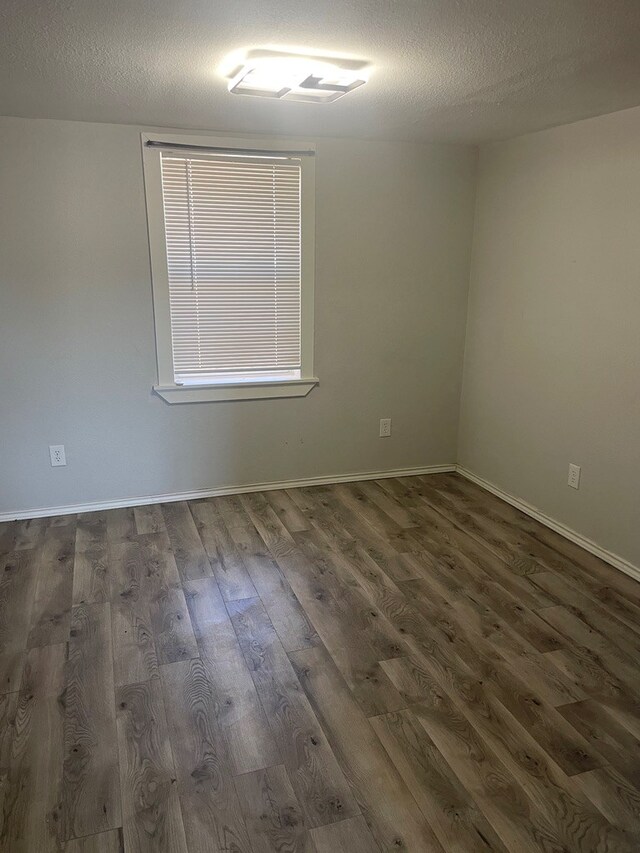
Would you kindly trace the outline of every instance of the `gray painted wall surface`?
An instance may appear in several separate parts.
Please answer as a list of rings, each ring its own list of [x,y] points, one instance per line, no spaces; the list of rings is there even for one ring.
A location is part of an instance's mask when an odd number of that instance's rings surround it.
[[[640,112],[638,108],[488,146],[481,150],[466,343],[459,453],[460,464],[631,562],[640,566]],[[567,487],[568,462],[583,466],[579,492]]]
[[[0,512],[184,491],[230,485],[455,462],[477,154],[470,147],[322,140],[317,144],[316,371],[321,385],[303,399],[170,406],[151,392],[156,373],[151,290],[139,135],[141,127],[42,120],[2,118],[0,122],[0,422]],[[66,445],[67,468],[49,467],[48,444]],[[393,417],[393,437],[378,439],[378,419]]]

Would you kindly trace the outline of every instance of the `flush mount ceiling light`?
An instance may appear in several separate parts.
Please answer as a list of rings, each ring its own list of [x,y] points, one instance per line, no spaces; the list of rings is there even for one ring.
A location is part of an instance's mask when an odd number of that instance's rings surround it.
[[[225,76],[229,79],[229,91],[233,94],[238,94],[295,101],[322,103],[332,102],[365,83],[368,78],[369,64],[360,60],[261,48],[249,50],[232,56],[226,64]]]

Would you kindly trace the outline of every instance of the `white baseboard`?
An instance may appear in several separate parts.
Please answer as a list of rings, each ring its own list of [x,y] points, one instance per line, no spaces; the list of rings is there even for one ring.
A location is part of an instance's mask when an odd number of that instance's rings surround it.
[[[366,480],[413,476],[436,473],[454,472],[456,468],[455,464],[444,464],[428,466],[372,472],[358,472],[342,475],[331,475],[284,481],[225,486],[211,489],[204,489],[178,493],[140,496],[70,505],[46,507],[0,513],[0,522],[72,514],[143,505],[199,499],[218,496],[271,490],[284,489]]]
[[[603,548],[596,543],[563,524],[555,520],[525,501],[506,492],[497,486],[458,464],[456,471],[463,476],[563,536],[636,580],[640,582],[640,568],[618,555]]]
[[[343,475],[332,475],[290,480],[226,486],[210,489],[202,489],[185,492],[126,497],[117,499],[69,505],[44,507],[0,513],[0,522],[80,513],[151,504],[199,499],[224,495],[332,484],[356,481],[452,472],[456,471],[461,475],[618,569],[640,582],[640,568],[563,524],[555,520],[525,501],[506,492],[499,487],[460,465],[443,464],[409,468],[370,472],[355,472]]]

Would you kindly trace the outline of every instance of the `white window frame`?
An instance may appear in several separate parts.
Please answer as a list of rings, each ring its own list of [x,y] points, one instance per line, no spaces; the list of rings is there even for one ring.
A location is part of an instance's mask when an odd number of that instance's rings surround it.
[[[318,382],[313,370],[314,325],[315,219],[315,146],[306,142],[224,137],[216,136],[142,133],[141,138],[151,266],[158,380],[152,389],[168,403],[184,403],[306,396]],[[148,146],[149,141],[165,146],[187,146],[231,151],[235,150],[269,152],[304,153],[301,158],[301,378],[256,380],[196,385],[176,385],[175,380],[172,346],[169,286],[163,203],[160,148]]]

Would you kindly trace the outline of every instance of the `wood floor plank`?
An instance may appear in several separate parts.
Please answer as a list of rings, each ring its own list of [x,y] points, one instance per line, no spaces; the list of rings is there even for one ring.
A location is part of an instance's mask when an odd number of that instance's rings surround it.
[[[419,515],[406,506],[392,499],[378,484],[373,481],[364,481],[357,484],[357,490],[364,495],[375,505],[395,522],[400,528],[407,529],[419,526],[420,522]]]
[[[425,569],[433,564],[434,560],[431,555],[423,551],[419,553],[405,553],[375,533],[369,536],[355,535],[357,546],[366,552],[369,557],[392,579],[397,582],[423,577]],[[353,547],[348,547],[341,550],[346,554],[352,552]]]
[[[209,499],[216,511],[222,518],[228,530],[236,526],[244,526],[247,522],[247,516],[243,506],[239,495],[231,494],[229,495],[224,495]]]
[[[218,585],[225,601],[252,597],[257,594],[254,585],[227,527],[222,514],[217,511],[213,502],[205,500],[189,502],[198,532],[206,551]]]
[[[140,591],[148,606],[151,628],[155,644],[157,659],[160,664],[197,657],[199,653],[175,560],[166,533],[143,535],[139,536],[140,556]]]
[[[110,604],[106,603],[79,605],[73,609],[65,681],[64,761],[63,836],[68,839],[116,828],[121,825],[120,791],[117,752],[113,748],[116,738]]]
[[[429,620],[434,622],[443,633],[447,633],[458,645],[460,654],[466,654],[473,660],[483,655],[492,660],[501,660],[503,653],[525,654],[536,651],[536,645],[529,640],[526,630],[521,632],[515,627],[513,618],[500,616],[492,607],[482,590],[468,589],[462,590],[455,584],[450,582],[446,572],[435,569],[427,576],[400,584],[396,586],[412,601]],[[559,648],[563,642],[560,637],[558,642],[550,643],[551,649]],[[464,572],[461,577],[464,583]],[[471,581],[468,586],[474,587]],[[550,630],[549,637],[554,633]]]
[[[88,604],[109,601],[111,589],[110,585],[107,528],[107,517],[104,512],[80,513],[77,520],[73,577],[73,604]]]
[[[183,587],[192,626],[197,643],[203,657],[216,661],[241,656],[236,636],[216,581],[212,578],[201,578],[203,579],[186,582]]]
[[[291,533],[303,531],[309,529],[309,521],[295,502],[286,491],[282,490],[265,491],[265,497],[267,501],[278,515],[286,529]]]
[[[421,576],[421,572],[417,573],[412,551],[396,547],[396,543],[408,541],[415,547],[415,540],[409,539],[409,529],[398,526],[397,532],[390,534],[381,526],[376,528],[358,512],[358,507],[337,500],[332,487],[326,487],[307,490],[308,497],[312,498],[314,514],[318,521],[316,527],[325,527],[329,520],[340,525],[341,536],[336,538],[336,544],[340,545],[340,537],[346,541],[354,540],[376,560],[380,557],[388,561],[384,568],[395,580],[404,580]],[[378,486],[389,496],[389,490],[385,487],[389,481],[378,481]],[[429,556],[421,551],[420,558],[429,561]],[[405,503],[398,504],[399,509],[409,505]],[[376,555],[370,550],[375,549]]]
[[[64,853],[125,853],[124,842],[124,836],[121,828],[118,829],[88,836],[67,842],[64,848]]]
[[[625,629],[625,624],[613,615],[604,607],[583,594],[563,578],[551,572],[546,572],[536,576],[534,583],[556,597],[559,603],[575,617],[579,619],[590,629],[608,638],[611,643],[619,648],[628,657],[636,661],[640,656],[640,636]]]
[[[118,598],[125,600],[137,600],[143,597],[144,572],[142,546],[137,537],[135,541],[124,540],[120,542],[109,543],[108,557],[109,561],[109,572],[110,596],[112,601]]]
[[[640,845],[640,832],[638,828],[640,821],[640,790],[614,769],[610,767],[604,767],[581,774],[575,778],[575,782],[582,792],[604,816],[611,824],[619,827],[629,833],[630,843],[635,844],[637,850]]]
[[[318,647],[292,653],[291,658],[301,684],[345,772],[369,827],[382,850],[419,851],[423,853],[443,850],[404,782],[366,719],[352,697],[346,685],[325,649]]]
[[[186,599],[199,650],[215,695],[214,710],[217,724],[224,736],[233,773],[244,773],[278,763],[280,756],[243,656],[238,645],[237,638],[217,585],[213,578],[207,578],[185,584]]]
[[[420,496],[412,486],[414,482],[414,478],[384,477],[375,481],[379,487],[394,499],[398,503],[403,506],[413,509],[419,507],[422,502]]]
[[[401,637],[380,653],[353,619],[359,614],[372,612],[371,606],[366,601],[354,601],[360,594],[339,583],[337,591],[334,576],[337,566],[327,571],[314,571],[311,567],[314,563],[318,547],[312,532],[301,532],[290,536],[270,506],[257,503],[255,496],[250,496],[245,505],[264,542],[271,551],[322,640],[330,650],[354,694],[367,714],[378,713],[402,707],[402,701],[379,665],[379,659],[401,652]],[[311,561],[305,561],[296,544],[311,549]],[[383,624],[383,619],[374,612],[375,620]],[[381,624],[374,630],[383,630]]]
[[[442,691],[435,685],[427,701],[413,707],[415,716],[499,836],[509,851],[566,850],[551,824],[531,800],[518,782],[481,737],[476,729]]]
[[[498,584],[522,605],[532,610],[556,603],[556,599],[543,591],[527,573],[521,573],[518,567],[511,567],[482,542],[458,526],[449,518],[436,511],[425,499],[421,499],[419,510],[421,526],[404,532],[394,540],[394,544],[408,543],[412,540],[418,543],[420,549],[435,558],[436,564],[450,569],[453,576],[461,571],[479,582]]]
[[[300,594],[311,608],[315,605],[308,599],[332,603],[333,621],[345,624],[357,632],[376,651],[378,661],[405,654],[406,650],[401,634],[368,594],[368,589],[362,589],[361,576],[371,577],[371,558],[354,542],[349,543],[341,553],[332,548],[327,550],[328,541],[321,530],[295,534],[295,538],[305,559],[301,561],[299,556],[280,558],[279,562],[299,581]],[[314,580],[311,585],[301,585],[309,576]],[[301,569],[302,577],[296,578]],[[380,571],[375,563],[375,572]]]
[[[607,763],[612,765],[617,771],[628,778],[632,785],[640,789],[640,741],[605,707],[595,700],[586,700],[563,705],[557,709],[564,717],[603,757]]]
[[[417,654],[404,658],[397,658],[382,662],[381,664],[400,693],[406,700],[408,705],[420,703],[432,693],[434,682],[431,669],[423,663],[423,657]]]
[[[230,850],[240,853],[250,853],[251,846],[233,781],[232,766],[223,734],[217,722],[215,691],[202,659],[194,659],[165,665],[161,669],[161,678],[182,812],[187,845],[190,853],[225,853]]]
[[[619,592],[615,587],[604,585],[600,579],[591,577],[581,566],[575,565],[568,561],[561,561],[558,566],[552,563],[553,570],[560,574],[585,594],[608,611],[616,618],[627,626],[627,629],[638,635],[640,634],[640,607],[630,595]]]
[[[506,853],[507,849],[437,749],[410,709],[394,714],[387,714],[372,718],[370,722],[414,797],[445,851],[452,853],[476,853],[494,851]]]
[[[267,767],[280,762],[280,754],[272,734],[243,655],[239,647],[237,638],[217,585],[212,578],[191,582],[186,588],[187,601],[200,652],[215,695],[215,708],[216,720],[225,738],[233,772],[237,774]]]
[[[204,663],[215,699],[214,711],[217,725],[225,739],[232,773],[238,775],[270,767],[281,762],[281,756],[245,661],[242,655],[227,658],[222,660],[210,659],[205,656]]]
[[[179,588],[181,584],[181,579],[168,535],[164,530],[157,533],[139,535],[136,541],[140,548],[139,587],[142,594],[150,600],[158,593],[167,588]]]
[[[582,851],[632,850],[630,840],[625,833],[608,824],[582,795],[576,786],[545,753],[527,729],[520,723],[469,673],[450,671],[446,689],[466,716],[528,796],[540,810],[554,831],[571,850]]]
[[[577,646],[567,646],[569,647],[548,653],[544,656],[551,660],[554,666],[581,691],[588,697],[599,701],[609,709],[632,706],[638,704],[638,700],[628,686],[608,670],[605,664],[596,652],[588,648]]]
[[[377,506],[359,487],[357,483],[346,483],[335,486],[332,490],[337,500],[348,509],[361,516],[365,522],[375,530],[383,531],[385,536],[393,536],[400,532],[403,528],[394,520]]]
[[[417,478],[421,481],[421,495],[428,504],[470,536],[491,551],[512,569],[523,575],[532,574],[546,570],[550,567],[545,563],[540,553],[543,549],[536,547],[536,543],[525,532],[513,527],[498,524],[495,520],[481,513],[475,512],[473,508],[462,506],[453,498],[430,483],[428,477]]]
[[[527,581],[528,587],[523,592],[522,585],[514,590],[513,574],[506,586],[504,575],[495,578],[489,573],[487,563],[477,565],[478,548],[470,545],[450,523],[426,506],[421,513],[428,526],[427,532],[421,530],[413,534],[439,559],[422,575],[431,581],[438,580],[441,586],[482,605],[510,624],[516,632],[537,651],[544,652],[559,648],[564,644],[561,636],[540,618],[535,611],[540,603],[533,590],[537,588],[534,581]],[[554,601],[542,601],[545,605]],[[494,559],[492,569],[497,564]]]
[[[292,488],[284,490],[287,495],[293,503],[307,519],[309,518],[308,513],[313,511],[315,500],[307,495],[307,493],[304,488]]]
[[[29,693],[37,697],[56,696],[65,702],[66,686],[66,661],[68,657],[68,642],[49,646],[35,647],[28,651],[20,689],[20,693]]]
[[[134,541],[137,533],[135,523],[134,509],[131,507],[121,507],[105,511],[107,537],[109,541],[120,544],[129,541]]]
[[[367,715],[402,708],[402,701],[379,665],[379,660],[403,653],[402,638],[364,597],[358,588],[340,582],[342,573],[338,556],[328,556],[312,531],[294,534],[304,555],[281,556],[277,562],[288,576],[319,636],[331,654],[357,700]]]
[[[371,834],[364,817],[360,816],[312,830],[311,835],[316,853],[370,853],[379,849]]]
[[[480,515],[490,515],[490,523],[501,529],[506,526],[503,521],[516,525],[526,539],[526,547],[534,554],[538,564],[568,580],[587,595],[607,609],[636,633],[640,633],[640,591],[636,582],[543,525],[528,517],[501,501],[499,512],[489,499],[497,500],[487,493],[482,505],[476,505],[474,511]],[[490,512],[486,507],[491,504]]]
[[[19,521],[15,521],[0,522],[0,552],[3,556],[15,550],[16,532]]]
[[[103,511],[96,512],[87,512],[78,514],[76,525],[76,534],[75,547],[76,551],[87,551],[104,545],[107,539],[107,513]]]
[[[0,850],[9,853],[163,853],[390,853],[396,851],[471,853],[630,853],[640,849],[640,585],[455,473],[236,495],[0,524]]]
[[[451,624],[439,625],[438,604],[443,609],[447,604],[437,594],[432,586],[416,586],[422,581],[411,581],[404,585],[416,592],[418,588],[423,590],[417,606],[426,614],[433,628],[441,634],[444,641],[450,630],[455,634],[457,654],[469,669],[481,677],[479,684],[491,692],[524,728],[528,730],[547,753],[569,776],[601,766],[601,759],[585,740],[550,706],[521,680],[515,670],[502,658],[491,658],[485,650],[482,658],[483,637],[471,634],[466,645],[461,641],[465,635],[465,625],[450,612]]]
[[[560,632],[577,647],[587,649],[594,653],[607,671],[613,674],[625,684],[634,695],[640,697],[640,691],[637,684],[637,665],[633,658],[628,656],[605,636],[592,629],[573,612],[562,606],[546,608],[541,614],[545,621]]]
[[[75,544],[75,521],[61,527],[50,527],[40,552],[38,575],[31,617],[31,627],[27,643],[28,647],[55,644],[67,640],[70,626],[73,580],[73,568]]]
[[[192,628],[184,594],[181,588],[166,587],[152,597],[149,604],[151,627],[155,643],[157,657],[159,664],[167,663],[198,657],[199,651]]]
[[[259,493],[239,495],[242,506],[273,557],[277,560],[281,557],[285,557],[295,552],[296,544],[292,534],[290,534],[264,496]]]
[[[118,745],[120,757],[120,782],[122,791],[124,850],[142,853],[187,853],[187,849],[165,712],[159,680],[155,679],[143,683],[127,685],[119,688],[116,695]]]
[[[599,584],[603,592],[611,585],[619,597],[629,597],[633,603],[640,606],[640,590],[638,583],[555,531],[532,518],[473,483],[458,475],[446,475],[449,482],[447,487],[451,489],[451,482],[455,483],[456,490],[470,496],[477,509],[509,524],[515,524],[552,550],[557,552],[558,558],[566,560],[580,568],[595,582],[594,590]]]
[[[385,666],[403,694],[420,702],[411,706],[412,712],[493,827],[509,850],[574,850],[573,842],[565,847],[560,829],[526,788],[527,774],[537,768],[524,766],[525,774],[512,772],[484,736],[486,730],[492,738],[495,727],[491,725],[483,730],[482,726],[474,725],[475,716],[462,713],[476,701],[472,692],[466,705],[467,692],[459,687],[459,675],[441,670],[424,657],[413,660],[399,659],[387,662]],[[481,722],[487,717],[491,721],[494,715],[480,706]],[[569,827],[573,830],[572,815],[561,811],[563,820],[569,820]],[[454,703],[448,693],[461,700]]]
[[[607,706],[606,711],[612,716],[633,735],[636,740],[640,740],[640,702],[634,701],[611,706]]]
[[[114,543],[109,546],[109,560],[112,592],[111,597],[112,631],[115,685],[138,683],[159,676],[157,654],[152,631],[148,600],[143,591],[144,575],[142,546],[139,541],[125,541],[120,544]]]
[[[194,522],[189,506],[186,502],[176,502],[161,505],[164,520],[171,543],[177,566],[183,581],[193,580],[214,575],[213,571]]]
[[[253,526],[244,525],[231,528],[231,535],[241,555],[247,570],[286,651],[291,651],[316,645],[320,642],[317,632],[294,593],[289,583]]]
[[[39,567],[40,553],[36,548],[11,552],[0,556],[0,694],[19,690],[23,670]]]
[[[16,723],[16,714],[19,695],[17,691],[12,693],[0,694],[0,813],[3,817],[0,827],[0,840],[3,836],[3,828],[6,814],[4,802],[9,790],[10,782],[9,776],[11,768],[11,753]]]
[[[159,676],[157,655],[152,632],[150,618],[146,604],[140,600],[124,599],[117,599],[111,604],[112,618],[112,632],[114,652],[114,678],[117,685],[136,683]]]
[[[576,702],[586,699],[586,694],[578,687],[573,679],[569,678],[559,669],[555,666],[549,656],[541,653],[513,653],[503,650],[503,655],[511,670],[515,672],[520,680],[532,691],[549,705],[554,707],[571,702]]]
[[[251,598],[257,594],[253,583],[231,533],[238,524],[236,515],[227,516],[231,521],[232,526],[228,527],[223,513],[216,509],[216,504],[212,501],[191,501],[190,505],[192,514],[211,564],[215,578],[225,601],[232,601],[242,598]]]
[[[311,828],[357,815],[359,811],[342,771],[301,687],[287,656],[259,599],[229,602],[229,609],[237,635],[291,782],[304,814],[307,826]]]
[[[106,544],[102,546],[95,546],[87,550],[76,550],[74,561],[73,596],[73,605],[90,604],[108,601],[110,597],[110,585],[108,563],[108,550]]]
[[[67,649],[66,643],[32,648],[27,654],[20,691],[0,696],[0,851],[30,851],[32,843],[43,843],[43,850],[59,850],[63,842],[61,820],[63,737],[64,665]],[[36,778],[43,775],[47,790],[38,787]],[[47,765],[42,750],[51,752],[51,762]],[[43,730],[48,735],[46,744],[41,743]]]
[[[277,765],[269,768],[238,776],[235,781],[240,803],[251,841],[254,853],[317,853],[317,846],[313,846],[310,836],[305,827],[303,814],[283,765]],[[334,852],[340,848],[333,847]]]
[[[152,505],[138,506],[134,508],[135,527],[138,534],[150,534],[166,532],[166,527],[161,507],[157,504]]]
[[[624,833],[619,833],[604,820],[583,797],[573,783],[544,752],[532,736],[504,707],[464,664],[444,648],[434,645],[429,652],[426,644],[421,659],[420,682],[427,696],[441,696],[444,689],[464,713],[529,798],[538,806],[544,816],[547,827],[571,849],[590,850],[630,849],[629,842]]]
[[[0,554],[16,551],[33,549],[42,543],[49,521],[45,518],[36,518],[0,523]]]
[[[3,770],[4,782],[2,824],[0,828],[0,849],[12,853],[51,853],[59,851],[63,845],[61,813],[63,792],[62,783],[64,700],[64,675],[66,643],[43,647],[35,647],[29,651],[28,666],[32,673],[48,673],[46,678],[35,677],[29,687],[18,694],[7,766]],[[42,740],[46,732],[46,745]]]
[[[353,543],[356,530],[360,527],[368,536],[374,529],[360,516],[337,503],[331,487],[319,487],[292,489],[287,493],[304,514],[311,529],[321,530],[325,538],[329,540],[334,548],[340,549],[348,543]],[[347,528],[343,521],[343,516],[348,516],[354,523]]]
[[[381,569],[379,565],[357,547],[354,551],[350,551],[344,565],[350,571],[368,599],[370,606],[379,608],[384,617],[394,626],[396,633],[408,638],[412,636],[411,628],[417,628],[419,634],[422,633],[420,616],[412,610],[411,601],[419,603],[421,594],[427,594],[424,581],[410,581],[397,584]],[[507,643],[510,638],[513,647],[514,635],[503,622],[471,605],[467,609],[465,623],[465,631],[469,623],[477,622],[473,643],[468,640],[464,631],[457,631],[450,627],[450,619],[454,617],[453,605],[448,602],[446,591],[438,598],[440,611],[432,611],[426,615],[429,620],[437,622],[447,642],[460,645],[479,660],[474,643],[478,637],[496,639],[496,631],[506,633],[503,643]],[[430,597],[436,595],[432,585],[427,592]],[[386,658],[397,656],[389,654]]]

